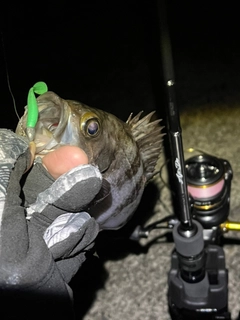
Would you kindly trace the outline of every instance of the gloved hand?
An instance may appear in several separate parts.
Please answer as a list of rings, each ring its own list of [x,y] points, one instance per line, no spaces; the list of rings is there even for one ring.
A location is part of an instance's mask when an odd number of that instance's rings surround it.
[[[101,175],[97,168],[90,165],[83,165],[77,167],[62,175],[45,190],[41,192],[37,195],[36,201],[29,205],[27,209],[27,218],[31,224],[35,225],[41,233],[65,281],[68,283],[84,261],[86,257],[86,251],[92,248],[93,242],[99,231],[97,223],[87,212],[83,211],[98,193],[101,187],[102,181]],[[51,182],[47,178],[47,173],[42,175],[38,172],[45,169],[41,167],[41,163],[37,163],[29,174],[24,191],[28,199],[30,188],[31,192],[31,199],[35,198],[33,190],[35,178],[39,176],[38,185],[41,186],[41,181],[46,184]]]
[[[28,144],[22,137],[16,136],[12,131],[1,129],[0,134],[0,264],[0,296],[3,307],[5,299],[8,306],[10,299],[12,307],[4,313],[1,306],[1,312],[7,320],[16,315],[19,320],[23,315],[24,319],[34,318],[32,311],[36,308],[37,317],[64,319],[71,319],[71,301],[67,283],[77,271],[85,259],[86,253],[92,248],[94,240],[98,233],[98,224],[83,210],[99,192],[102,184],[101,175],[97,168],[90,165],[76,167],[55,181],[51,177],[42,166],[41,163],[36,164],[29,174],[24,191],[25,203],[29,206],[26,219],[26,210],[23,204],[21,182],[24,173],[31,163],[31,155],[29,151]],[[30,185],[34,190],[34,184],[39,194],[39,189],[46,188],[36,197],[36,192],[32,191],[28,196]],[[44,181],[43,186],[40,180]]]

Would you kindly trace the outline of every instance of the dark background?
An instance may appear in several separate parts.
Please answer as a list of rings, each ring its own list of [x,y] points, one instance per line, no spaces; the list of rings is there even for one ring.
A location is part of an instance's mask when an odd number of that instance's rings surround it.
[[[156,109],[160,117],[164,117],[164,96],[159,33],[159,21],[157,13],[157,1],[145,0],[97,0],[86,1],[58,1],[56,5],[50,1],[40,3],[38,8],[35,4],[30,5],[25,1],[8,2],[1,9],[1,32],[2,42],[0,46],[0,80],[1,90],[0,127],[15,129],[18,120],[15,114],[7,80],[7,75],[16,101],[18,113],[22,115],[26,104],[28,91],[36,81],[45,81],[50,89],[63,98],[78,100],[87,104],[113,113],[125,121],[131,111],[136,113],[142,110],[148,112]],[[240,42],[238,2],[196,1],[180,1],[166,0],[169,26],[176,76],[178,104],[180,111],[190,108],[201,108],[204,103],[224,101],[230,98],[236,102],[240,101],[239,89],[240,85]],[[75,296],[75,300],[80,301],[78,314],[84,314],[94,298],[94,293],[99,287],[103,287],[106,275],[101,261],[97,260],[84,265],[79,279],[74,283],[77,288],[81,285],[82,292]],[[129,242],[121,242],[119,251],[116,242],[100,240],[98,249],[104,259],[119,257],[121,250],[136,252],[139,248]],[[150,186],[141,206],[143,212],[149,210],[149,200],[155,190]],[[87,289],[93,293],[86,294]]]
[[[0,60],[1,90],[0,126],[14,129],[17,122],[7,82],[6,65],[11,86],[16,102],[18,113],[22,116],[29,88],[37,81],[45,81],[50,89],[65,99],[75,99],[95,107],[111,112],[125,120],[130,112],[157,110],[162,117],[164,101],[162,88],[163,84],[159,38],[159,21],[157,15],[157,1],[137,0],[122,1],[98,0],[87,1],[58,1],[57,5],[50,1],[36,5],[30,5],[26,2],[8,2],[1,10],[1,33],[2,39]],[[238,72],[239,42],[239,28],[237,4],[211,1],[178,1],[168,0],[167,5],[168,19],[176,74],[178,99],[180,110],[187,104],[207,96],[213,91],[219,93],[229,87],[238,89],[239,84],[232,80]]]

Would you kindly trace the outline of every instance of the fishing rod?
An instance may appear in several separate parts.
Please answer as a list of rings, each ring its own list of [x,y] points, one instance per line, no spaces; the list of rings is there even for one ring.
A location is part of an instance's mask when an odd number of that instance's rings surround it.
[[[167,125],[167,132],[170,145],[172,176],[174,180],[175,192],[173,201],[177,201],[177,212],[174,212],[180,221],[173,227],[173,237],[175,245],[175,249],[172,255],[172,263],[168,278],[169,287],[168,292],[168,297],[169,311],[172,319],[193,319],[206,314],[207,310],[219,309],[219,307],[210,303],[210,298],[205,301],[201,301],[201,313],[199,313],[199,306],[194,303],[202,297],[197,293],[203,291],[204,287],[208,286],[206,283],[206,253],[204,249],[203,229],[200,223],[191,218],[191,210],[190,201],[187,188],[187,182],[182,139],[182,133],[179,114],[176,101],[174,71],[170,38],[168,29],[165,5],[164,1],[158,0],[158,8],[160,27],[160,40],[162,59],[164,81],[167,97],[166,113]],[[194,298],[189,299],[189,295]]]
[[[166,105],[167,133],[170,146],[170,158],[171,163],[169,176],[173,181],[174,190],[173,201],[175,210],[174,215],[157,222],[141,230],[143,236],[147,237],[149,231],[164,224],[173,230],[173,236],[175,247],[171,259],[171,266],[168,276],[168,303],[170,315],[173,320],[208,319],[220,319],[231,320],[231,315],[228,309],[228,271],[225,266],[225,258],[223,249],[219,244],[219,235],[230,226],[227,220],[229,212],[230,187],[232,176],[232,170],[228,160],[220,159],[207,154],[200,154],[185,161],[183,147],[180,120],[175,91],[175,80],[171,45],[167,20],[167,11],[163,0],[157,0],[160,35],[160,45],[162,57],[163,72],[167,101]],[[231,227],[239,229],[239,222]]]
[[[164,81],[167,98],[166,112],[167,128],[167,133],[170,145],[171,159],[172,169],[174,173],[172,176],[174,179],[174,190],[176,194],[175,201],[177,201],[178,213],[177,215],[181,223],[180,228],[182,233],[188,232],[188,238],[190,233],[194,233],[195,226],[190,215],[190,206],[186,179],[184,157],[182,138],[182,131],[180,123],[179,111],[177,107],[175,88],[175,79],[173,63],[171,46],[167,23],[166,14],[164,14],[165,10],[163,1],[158,1],[159,3],[158,9],[159,9],[160,32],[162,61]]]

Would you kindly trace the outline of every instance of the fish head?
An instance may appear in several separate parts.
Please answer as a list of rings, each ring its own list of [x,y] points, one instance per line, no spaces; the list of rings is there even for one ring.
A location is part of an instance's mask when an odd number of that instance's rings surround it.
[[[71,100],[65,100],[61,98],[53,92],[48,92],[38,97],[37,101],[39,114],[35,130],[36,157],[42,157],[48,153],[64,145],[72,145],[77,146],[84,150],[88,157],[89,163],[98,167],[101,172],[105,172],[110,166],[114,158],[119,138],[118,136],[125,124],[114,116],[101,110],[93,108],[79,102]],[[24,136],[26,135],[26,124],[28,112],[26,106],[25,112],[18,124],[16,131],[17,134]]]
[[[124,122],[113,115],[104,111],[90,107],[82,103],[71,100],[65,100],[61,98],[53,92],[48,92],[38,97],[37,101],[39,112],[38,120],[36,126],[35,145],[36,143],[36,156],[42,157],[48,153],[64,145],[74,145],[84,150],[88,157],[89,163],[99,168],[103,178],[103,184],[102,189],[96,199],[88,206],[88,212],[96,219],[100,226],[100,229],[119,229],[129,220],[135,211],[140,201],[145,185],[153,176],[157,161],[160,155],[162,144],[162,135],[159,120],[151,121],[153,112],[142,118],[140,113],[134,117],[130,116],[126,122]],[[27,107],[24,114],[20,120],[16,130],[16,134],[25,135],[27,115]]]

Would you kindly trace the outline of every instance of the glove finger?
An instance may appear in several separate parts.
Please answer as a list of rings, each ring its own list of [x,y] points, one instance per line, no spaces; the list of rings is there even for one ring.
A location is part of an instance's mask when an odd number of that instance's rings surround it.
[[[83,165],[75,168],[60,177],[46,190],[38,195],[36,202],[30,206],[27,210],[28,213],[27,218],[31,218],[34,212],[42,213],[49,217],[49,219],[53,221],[60,215],[67,212],[80,212],[95,197],[101,188],[102,182],[102,177],[100,171],[95,167],[91,165]]]
[[[53,184],[55,180],[48,172],[44,167],[39,159],[40,158],[37,158],[35,164],[31,170],[28,174],[25,181],[23,188],[24,197],[25,201],[24,205],[27,207],[28,206],[36,201],[38,194],[39,194],[48,188]]]
[[[62,241],[69,237],[71,233],[74,233],[80,230],[84,223],[91,218],[89,214],[86,212],[81,212],[79,213],[68,213],[61,215],[56,219],[53,222],[46,230],[44,233],[43,237],[48,247],[49,248]]]
[[[50,250],[53,256],[54,260],[64,259],[68,259],[75,256],[84,251],[85,252],[91,248],[96,237],[99,231],[99,227],[95,220],[88,215],[88,214],[83,212],[71,220],[68,224],[59,231],[55,232],[51,238],[51,231],[49,236],[48,230],[44,235],[44,239]],[[85,220],[85,222],[82,221]]]
[[[86,259],[86,255],[84,251],[80,254],[75,256],[70,259],[65,259],[56,261],[57,266],[60,272],[62,277],[66,283],[69,283],[74,276],[79,270],[79,269]]]
[[[72,278],[77,272],[87,258],[89,253],[93,250],[94,245],[94,241],[98,233],[99,229],[98,225],[94,219],[91,219],[85,223],[82,230],[78,232],[79,234],[75,233],[71,234],[68,240],[62,241],[64,242],[60,244],[64,246],[68,243],[75,243],[72,249],[66,250],[65,258],[60,258],[56,260],[57,267],[61,273],[64,280],[69,283]],[[58,245],[49,249],[53,255],[57,256],[57,252],[56,248]],[[82,238],[81,233],[85,233]],[[75,240],[78,238],[78,241]],[[68,250],[68,255],[67,253]]]

